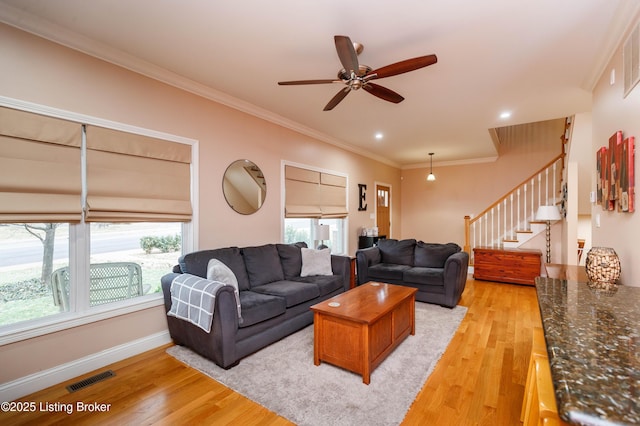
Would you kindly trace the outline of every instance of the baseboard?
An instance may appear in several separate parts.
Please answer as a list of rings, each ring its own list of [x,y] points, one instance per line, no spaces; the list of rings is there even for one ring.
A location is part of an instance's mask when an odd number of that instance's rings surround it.
[[[170,334],[166,331],[144,337],[76,360],[5,383],[0,384],[0,401],[12,401],[27,395],[92,371],[141,353],[171,342]]]

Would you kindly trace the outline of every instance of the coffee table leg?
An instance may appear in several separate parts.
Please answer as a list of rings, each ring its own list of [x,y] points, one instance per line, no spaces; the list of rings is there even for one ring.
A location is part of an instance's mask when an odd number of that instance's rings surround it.
[[[371,365],[371,361],[369,333],[369,329],[368,325],[362,325],[361,331],[362,345],[363,350],[362,361],[362,371],[363,383],[369,385],[370,383]]]
[[[415,336],[415,296],[414,294],[410,301],[411,305],[410,316],[411,330],[410,334]]]
[[[320,330],[320,315],[314,311],[314,365],[320,365],[320,343],[321,345],[320,338],[321,335]]]

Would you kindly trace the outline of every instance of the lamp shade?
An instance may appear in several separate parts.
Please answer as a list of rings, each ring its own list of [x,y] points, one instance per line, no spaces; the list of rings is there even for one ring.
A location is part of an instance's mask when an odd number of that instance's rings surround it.
[[[320,241],[329,240],[330,238],[330,226],[328,225],[317,225],[315,230],[316,234],[316,240],[322,240]]]
[[[553,221],[563,219],[557,207],[553,206],[546,205],[539,207],[536,213],[535,219],[541,221]]]

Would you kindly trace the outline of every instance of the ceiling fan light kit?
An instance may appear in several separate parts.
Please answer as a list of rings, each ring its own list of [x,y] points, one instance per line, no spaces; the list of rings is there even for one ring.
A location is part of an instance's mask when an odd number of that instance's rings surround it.
[[[405,60],[382,67],[375,70],[368,66],[359,64],[358,57],[365,47],[361,44],[353,43],[348,36],[335,35],[334,40],[337,53],[343,68],[337,74],[337,79],[303,80],[278,82],[279,85],[296,85],[342,83],[347,85],[335,95],[324,108],[324,112],[331,110],[336,106],[352,91],[362,89],[379,98],[394,103],[401,103],[405,98],[388,88],[370,82],[372,80],[389,77],[419,69],[436,63],[438,58],[434,54]]]

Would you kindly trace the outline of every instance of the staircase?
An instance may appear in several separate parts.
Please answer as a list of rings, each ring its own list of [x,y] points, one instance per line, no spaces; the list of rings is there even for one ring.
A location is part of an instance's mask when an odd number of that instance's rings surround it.
[[[508,249],[518,247],[539,233],[545,231],[547,224],[543,221],[535,221],[535,214],[540,205],[557,205],[561,201],[559,196],[562,185],[562,180],[565,154],[563,152],[532,175],[526,179],[475,217],[465,216],[465,241],[464,250],[470,254],[470,263],[473,264],[473,248],[478,247],[488,247]]]

